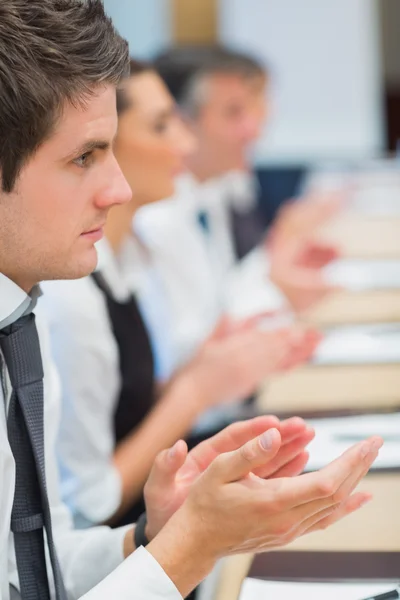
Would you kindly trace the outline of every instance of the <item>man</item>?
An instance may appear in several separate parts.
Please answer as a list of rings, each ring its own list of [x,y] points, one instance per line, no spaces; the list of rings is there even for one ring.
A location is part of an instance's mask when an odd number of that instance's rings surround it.
[[[260,136],[269,108],[267,98],[268,76],[264,66],[251,56],[220,47],[182,46],[166,51],[155,60],[155,66],[169,88],[197,141],[197,148],[187,160],[188,173],[180,178],[178,192],[174,199],[141,209],[134,226],[150,250],[155,264],[162,278],[174,325],[172,342],[177,366],[192,356],[198,346],[211,331],[223,312],[241,316],[264,310],[292,309],[302,312],[332,289],[323,279],[321,268],[336,256],[336,250],[307,240],[315,227],[333,212],[336,201],[317,202],[314,198],[290,204],[281,213],[266,242],[262,241],[258,248],[245,256],[253,243],[264,239],[262,219],[257,212],[257,185],[249,164],[249,149]],[[296,232],[289,243],[282,230]],[[290,223],[302,221],[302,230],[294,230]]]
[[[267,417],[236,425],[188,454],[183,441],[159,456],[146,488],[148,519],[138,527],[112,531],[104,527],[79,532],[73,531],[68,513],[59,501],[54,445],[58,415],[58,393],[45,333],[38,322],[39,337],[33,312],[39,282],[45,279],[82,277],[95,268],[97,259],[94,244],[100,237],[110,207],[129,201],[130,192],[111,150],[116,130],[116,87],[128,66],[128,47],[114,30],[99,0],[2,0],[0,7],[0,341],[0,599],[39,600],[77,598],[97,599],[178,599],[187,594],[211,570],[217,558],[228,553],[266,549],[284,543],[308,531],[324,527],[368,501],[368,494],[349,495],[377,455],[381,441],[378,437],[360,444],[322,471],[292,479],[285,478],[302,470],[307,457],[304,451],[305,428],[301,421],[282,423]],[[151,540],[147,549],[134,547],[146,541],[143,528]]]

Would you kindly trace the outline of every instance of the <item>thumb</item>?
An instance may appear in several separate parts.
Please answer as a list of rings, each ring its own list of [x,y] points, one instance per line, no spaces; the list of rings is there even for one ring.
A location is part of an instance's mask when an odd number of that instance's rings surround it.
[[[248,442],[235,451],[223,454],[212,463],[211,469],[214,473],[215,477],[227,483],[237,481],[245,477],[256,468],[263,467],[267,465],[277,454],[281,446],[281,435],[277,429],[273,428],[268,430],[261,435]]]
[[[215,341],[220,340],[226,337],[230,333],[232,326],[232,321],[227,315],[223,315],[220,319],[209,337],[207,341]]]
[[[179,440],[169,449],[164,450],[157,455],[152,469],[146,484],[146,488],[147,492],[151,492],[152,489],[159,489],[166,488],[173,484],[178,471],[183,465],[187,457],[188,449],[186,444],[183,440]]]
[[[254,315],[238,320],[232,322],[230,330],[230,333],[233,334],[239,333],[256,328],[263,325],[266,320],[271,320],[277,317],[280,311],[263,311]]]

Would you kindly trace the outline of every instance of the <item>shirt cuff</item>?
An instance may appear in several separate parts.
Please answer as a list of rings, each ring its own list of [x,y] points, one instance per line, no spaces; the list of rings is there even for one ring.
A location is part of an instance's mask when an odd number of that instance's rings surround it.
[[[109,598],[118,598],[118,600],[133,600],[141,598],[148,600],[182,600],[182,597],[173,583],[153,556],[145,549],[145,548],[140,547],[107,577],[87,594],[80,599],[83,600],[109,600]]]
[[[246,318],[261,312],[270,311],[280,311],[288,309],[288,304],[286,298],[279,289],[272,282],[269,278],[270,264],[269,256],[263,247],[258,247],[251,252],[234,267],[226,277],[224,293],[225,297],[225,310],[234,318]]]

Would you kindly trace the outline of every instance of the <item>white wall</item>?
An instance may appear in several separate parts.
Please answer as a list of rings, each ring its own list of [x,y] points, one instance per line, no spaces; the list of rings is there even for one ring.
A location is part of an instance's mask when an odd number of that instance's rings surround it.
[[[144,59],[148,58],[171,42],[171,32],[170,3],[166,0],[104,0],[104,5],[108,14],[112,17],[115,25],[119,31],[129,42],[131,55],[138,58]]]
[[[274,76],[274,118],[260,144],[258,154],[260,161],[286,163],[308,160],[360,158],[377,153],[383,145],[379,45],[379,20],[377,16],[377,0],[220,0],[220,34],[222,40],[251,50],[272,65]]]

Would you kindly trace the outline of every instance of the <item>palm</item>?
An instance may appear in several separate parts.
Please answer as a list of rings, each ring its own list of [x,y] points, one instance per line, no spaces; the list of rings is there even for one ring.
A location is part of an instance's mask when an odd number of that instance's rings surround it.
[[[147,485],[145,494],[148,516],[152,531],[158,532],[185,501],[191,488],[195,482],[215,459],[218,455],[238,449],[248,441],[260,435],[269,428],[276,427],[280,429],[282,438],[282,446],[276,457],[266,465],[253,472],[261,478],[296,475],[302,471],[307,461],[308,456],[304,451],[305,446],[310,442],[314,434],[301,419],[294,418],[281,423],[274,417],[265,416],[247,421],[234,424],[224,430],[212,438],[203,442],[193,449],[186,457],[182,456],[183,465],[179,468],[174,477],[160,485]]]

